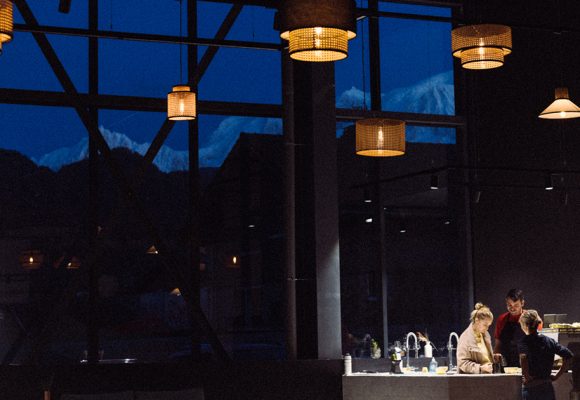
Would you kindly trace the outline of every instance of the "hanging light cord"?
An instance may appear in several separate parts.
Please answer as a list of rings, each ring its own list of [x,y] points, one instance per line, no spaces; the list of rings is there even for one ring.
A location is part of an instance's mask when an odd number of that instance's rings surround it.
[[[361,59],[362,63],[362,76],[363,96],[363,106],[361,110],[366,111],[366,83],[365,60],[365,40],[364,27],[364,23],[361,19],[361,31],[362,49],[361,53],[362,55]],[[361,0],[361,9],[362,7],[362,2]]]
[[[180,40],[179,49],[179,65],[180,77],[179,84],[183,84],[182,71],[183,67],[182,66],[182,47],[183,43],[182,32],[182,0],[179,0],[179,36]]]

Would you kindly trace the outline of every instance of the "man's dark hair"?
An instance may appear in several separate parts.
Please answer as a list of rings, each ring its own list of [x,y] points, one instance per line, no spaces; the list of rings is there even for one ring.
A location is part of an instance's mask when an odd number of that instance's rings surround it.
[[[524,299],[523,291],[520,289],[515,289],[515,288],[509,290],[506,296],[506,299],[509,299],[508,298],[515,302],[516,301],[521,300],[519,301],[523,301]]]

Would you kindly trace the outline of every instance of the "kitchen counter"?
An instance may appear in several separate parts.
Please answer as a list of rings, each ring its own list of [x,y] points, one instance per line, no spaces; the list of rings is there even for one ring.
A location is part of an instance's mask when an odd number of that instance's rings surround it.
[[[417,399],[428,400],[487,400],[491,399],[502,400],[521,400],[521,375],[500,374],[482,375],[452,374],[431,374],[414,372],[396,375],[387,373],[355,373],[342,377],[343,391],[343,400],[413,400]],[[569,394],[572,389],[572,373],[565,373],[555,384],[556,400],[569,400]]]

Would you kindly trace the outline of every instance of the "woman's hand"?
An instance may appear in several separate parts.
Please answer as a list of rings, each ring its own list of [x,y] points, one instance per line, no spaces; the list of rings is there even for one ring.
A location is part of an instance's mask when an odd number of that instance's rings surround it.
[[[491,364],[484,364],[480,366],[480,372],[482,373],[486,373],[491,374],[493,371],[493,365]]]

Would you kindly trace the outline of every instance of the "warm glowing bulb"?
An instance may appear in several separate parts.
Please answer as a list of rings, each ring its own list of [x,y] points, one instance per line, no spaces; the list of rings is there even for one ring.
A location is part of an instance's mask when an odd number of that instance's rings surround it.
[[[314,42],[315,48],[320,48],[321,46],[321,41],[318,37]]]
[[[31,257],[33,256],[29,257],[29,263],[31,263],[31,265],[34,261],[33,257]]]
[[[382,129],[380,128],[378,132],[378,147],[381,148],[384,146],[384,134]]]
[[[315,50],[317,51],[314,51],[314,54],[316,58],[322,58],[323,56],[323,52],[319,50]]]
[[[559,113],[561,118],[565,118],[566,116],[566,111],[560,111],[560,113]]]
[[[316,27],[315,26],[314,31],[317,36],[320,36],[322,34],[323,28],[321,27]]]
[[[179,112],[182,116],[184,114],[185,108],[184,99],[180,99],[179,104]]]
[[[233,255],[232,262],[234,265],[237,264],[237,258],[238,257],[234,256]]]

